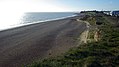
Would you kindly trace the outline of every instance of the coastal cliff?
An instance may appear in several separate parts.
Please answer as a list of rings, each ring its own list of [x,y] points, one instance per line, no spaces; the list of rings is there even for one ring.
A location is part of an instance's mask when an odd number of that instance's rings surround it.
[[[86,12],[82,14],[86,15],[82,18],[80,20],[89,22],[91,25],[88,33],[88,37],[85,38],[89,40],[85,41],[83,42],[85,43],[80,43],[80,45],[78,45],[78,47],[73,48],[69,50],[69,51],[62,55],[58,57],[53,58],[55,57],[45,59],[41,61],[33,63],[33,64],[28,65],[28,67],[46,67],[44,66],[49,67],[119,67],[119,33],[118,35],[119,31],[119,27],[117,25],[119,20],[118,20],[119,18],[110,16],[108,16],[102,13],[90,12]],[[81,39],[76,39],[79,40]]]

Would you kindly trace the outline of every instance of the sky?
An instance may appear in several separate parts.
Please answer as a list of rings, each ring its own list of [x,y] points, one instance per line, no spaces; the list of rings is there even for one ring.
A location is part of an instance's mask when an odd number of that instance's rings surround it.
[[[117,10],[119,9],[118,5],[119,7],[119,0],[0,0],[0,10],[2,10],[1,12],[9,11],[14,12],[22,12],[20,13],[25,12],[59,12],[74,11],[89,10]]]

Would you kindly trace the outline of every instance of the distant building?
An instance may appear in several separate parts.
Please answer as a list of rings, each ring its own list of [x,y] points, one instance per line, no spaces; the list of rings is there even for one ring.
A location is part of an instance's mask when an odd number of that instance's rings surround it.
[[[118,17],[119,15],[119,11],[112,11],[112,16],[114,16]]]
[[[103,13],[107,15],[111,15],[111,11],[102,11]]]

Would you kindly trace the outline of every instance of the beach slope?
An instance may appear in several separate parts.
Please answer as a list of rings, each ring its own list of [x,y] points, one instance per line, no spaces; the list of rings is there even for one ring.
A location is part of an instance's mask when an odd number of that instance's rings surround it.
[[[16,28],[3,31],[0,32],[0,67],[20,67],[24,64],[25,65],[39,59],[46,58],[46,57],[60,55],[60,54],[65,52],[66,51],[70,48],[76,46],[76,39],[80,34],[81,33],[86,29],[86,24],[82,22],[77,22],[79,21],[73,20],[74,18],[75,20],[75,16],[73,19],[72,18],[68,18],[59,20],[51,21],[40,23],[24,26]]]

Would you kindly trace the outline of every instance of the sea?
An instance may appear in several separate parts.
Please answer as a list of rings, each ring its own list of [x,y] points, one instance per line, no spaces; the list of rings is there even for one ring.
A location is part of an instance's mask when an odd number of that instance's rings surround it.
[[[8,17],[3,18],[5,17],[0,17],[4,19],[6,19],[2,21],[1,19],[0,22],[1,20],[0,24],[0,31],[8,29],[17,27],[31,24],[40,23],[42,22],[55,20],[62,19],[70,17],[76,16],[75,12],[26,12],[28,13],[24,13],[20,15],[14,15],[10,14],[12,15]]]

